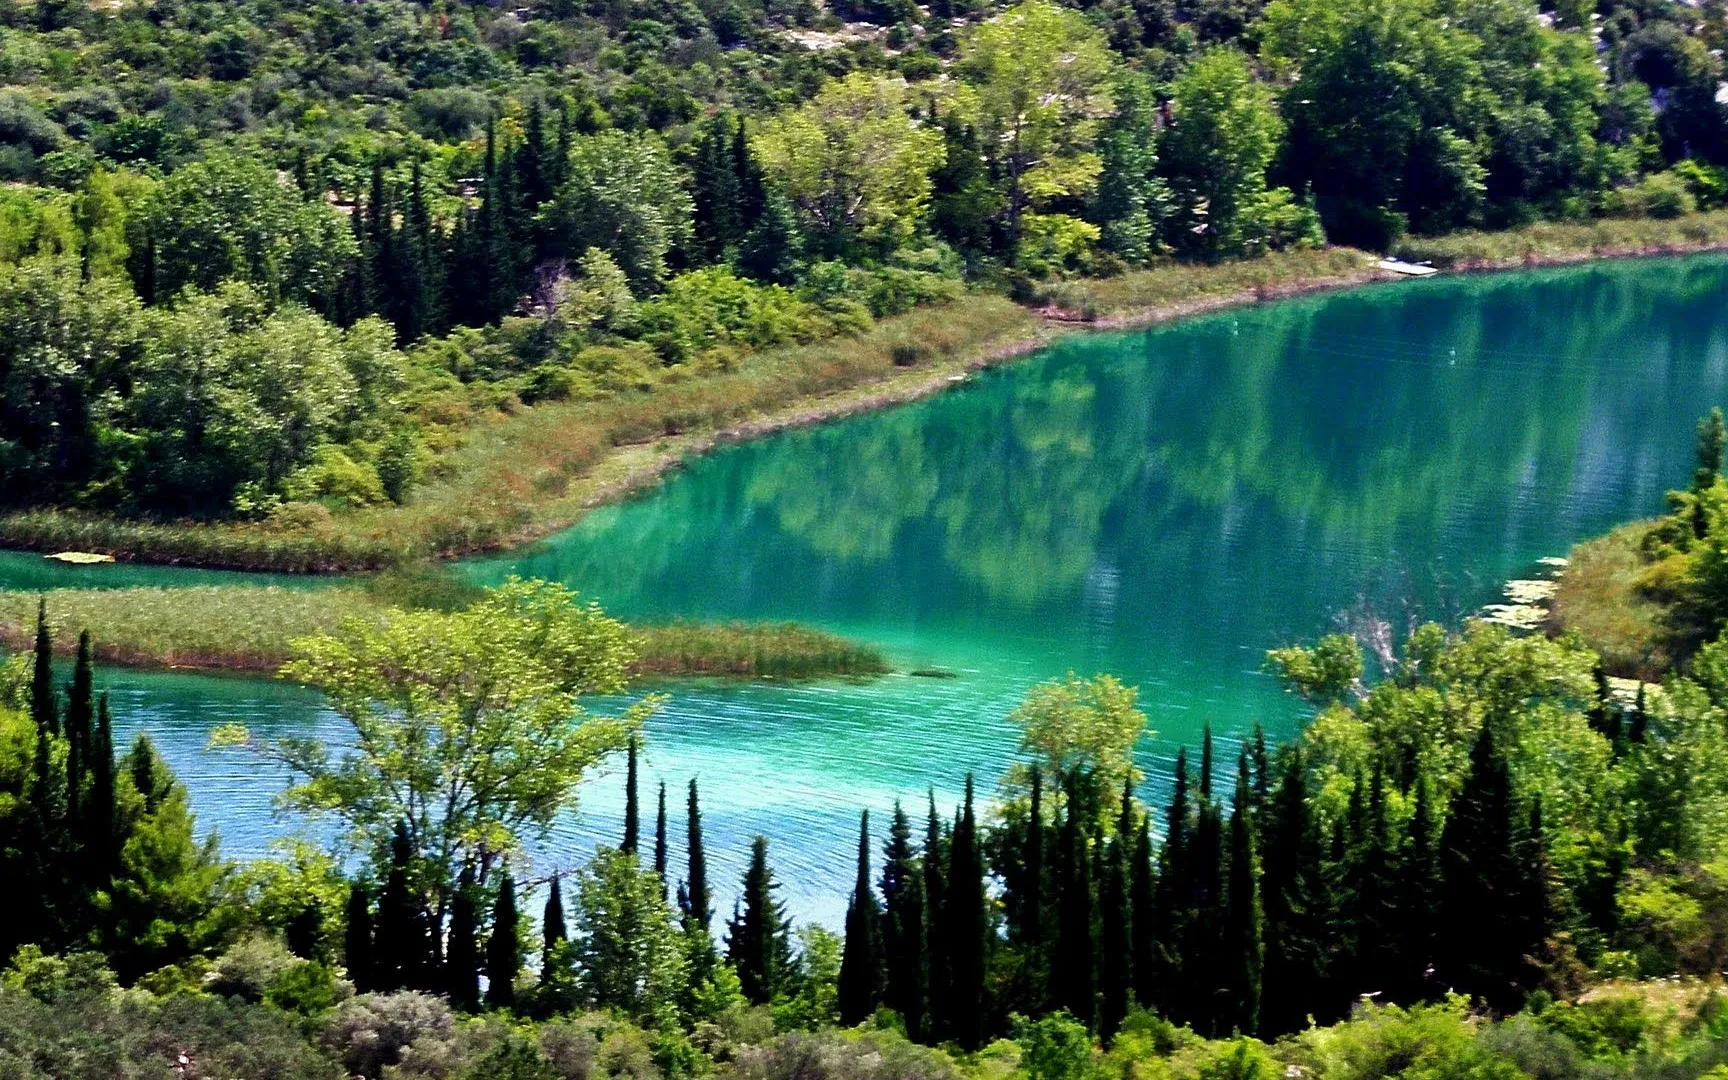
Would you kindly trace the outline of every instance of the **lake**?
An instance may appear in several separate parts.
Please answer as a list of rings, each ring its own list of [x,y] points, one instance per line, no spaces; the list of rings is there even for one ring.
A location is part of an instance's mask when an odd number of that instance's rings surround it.
[[[882,645],[897,670],[943,669],[952,679],[899,674],[861,684],[764,685],[690,681],[660,687],[672,700],[648,728],[644,782],[668,781],[677,840],[686,779],[701,778],[712,879],[731,887],[755,833],[765,833],[792,914],[838,926],[849,884],[859,809],[869,807],[879,834],[896,797],[921,815],[929,787],[948,813],[970,769],[988,794],[1015,749],[1007,715],[1030,684],[1067,673],[1111,672],[1137,686],[1152,729],[1140,752],[1154,794],[1163,792],[1174,751],[1212,724],[1224,762],[1256,722],[1276,740],[1297,731],[1305,712],[1262,668],[1265,650],[1364,620],[1457,619],[1497,597],[1502,582],[1617,522],[1661,510],[1663,491],[1689,481],[1694,420],[1728,395],[1728,259],[1698,257],[1400,283],[1228,312],[1147,331],[1076,336],[930,400],[727,449],[692,462],[651,493],[603,510],[536,547],[460,566],[480,582],[515,574],[561,579],[623,618],[799,620]],[[236,718],[274,730],[339,732],[312,693],[260,680],[108,671],[121,733],[147,727],[194,791],[194,807],[234,854],[256,854],[292,826],[269,815],[279,779],[242,757],[201,750],[210,727]],[[621,768],[586,787],[581,815],[561,828],[541,862],[567,867],[619,831]],[[79,581],[77,570],[44,576],[35,557],[0,558],[0,583]],[[94,568],[177,581],[181,571]]]

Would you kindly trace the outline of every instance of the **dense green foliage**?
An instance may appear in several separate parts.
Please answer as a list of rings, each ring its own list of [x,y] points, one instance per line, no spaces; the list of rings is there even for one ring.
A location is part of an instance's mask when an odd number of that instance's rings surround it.
[[[1169,257],[1210,260],[1332,241],[1384,247],[1405,236],[1614,215],[1672,217],[1728,199],[1728,110],[1716,100],[1725,30],[1716,8],[1610,0],[1543,11],[1512,0],[1155,0],[808,4],[775,0],[615,4],[513,0],[495,5],[321,0],[180,1],[107,5],[18,0],[0,11],[0,279],[0,489],[11,508],[55,506],[141,518],[256,520],[285,535],[317,531],[331,515],[412,503],[417,485],[447,475],[477,426],[528,405],[657,394],[734,371],[745,353],[859,333],[875,319],[954,299],[970,283],[1058,301],[1039,281],[1111,273]]]

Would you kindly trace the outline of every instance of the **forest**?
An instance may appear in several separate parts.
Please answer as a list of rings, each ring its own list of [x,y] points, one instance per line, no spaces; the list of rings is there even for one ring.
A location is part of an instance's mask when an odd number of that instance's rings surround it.
[[[847,341],[905,313],[993,294],[1050,310],[1089,309],[1079,282],[1340,243],[1383,251],[1405,238],[1607,218],[1678,218],[1728,201],[1728,113],[1718,99],[1725,28],[1718,6],[1627,0],[1533,6],[1513,0],[1159,0],[811,4],[802,0],[463,3],[163,0],[14,0],[0,10],[0,498],[11,543],[62,545],[72,537],[115,552],[305,569],[319,560],[243,547],[238,535],[299,537],[334,550],[341,521],[363,521],[369,536],[414,533],[416,555],[497,545],[522,523],[478,497],[447,512],[389,516],[466,471],[500,422],[544,406],[665,398],[663,411],[612,424],[577,421],[580,445],[524,436],[511,453],[547,461],[519,477],[514,502],[554,499],[607,446],[680,431],[845,380],[837,354],[809,353],[732,412],[681,398],[778,350]],[[963,340],[933,347],[918,330],[870,346],[910,368],[1008,318],[986,307],[956,322]],[[192,552],[143,529],[203,522],[244,530]],[[375,565],[376,552],[325,559]]]

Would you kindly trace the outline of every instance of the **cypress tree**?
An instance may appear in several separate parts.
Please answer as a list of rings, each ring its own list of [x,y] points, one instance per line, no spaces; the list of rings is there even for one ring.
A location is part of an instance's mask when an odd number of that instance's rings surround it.
[[[1439,978],[1460,992],[1477,996],[1496,1011],[1514,1011],[1521,1003],[1520,979],[1524,957],[1516,898],[1519,877],[1525,870],[1515,851],[1510,781],[1504,761],[1496,748],[1492,725],[1485,722],[1472,750],[1469,770],[1455,798],[1441,836],[1440,861],[1443,889],[1441,914],[1438,924]]]
[[[884,1003],[900,1015],[912,1040],[920,1041],[925,1037],[928,975],[926,968],[924,886],[920,865],[912,845],[909,819],[897,800],[888,840],[884,847],[884,863],[880,885],[884,903],[883,940],[885,975]]]
[[[687,827],[688,866],[685,890],[684,915],[686,926],[699,931],[705,936],[709,934],[712,920],[711,894],[707,881],[697,780],[689,781],[687,806],[688,810]]]
[[[379,989],[375,976],[376,966],[374,954],[373,923],[369,897],[364,886],[357,881],[350,888],[346,910],[344,941],[344,960],[349,978],[358,992],[367,993]]]
[[[543,943],[542,961],[544,970],[549,971],[554,958],[554,953],[558,944],[568,939],[567,923],[561,893],[561,881],[555,874],[550,882],[542,919]]]
[[[729,925],[728,942],[728,960],[737,972],[744,995],[754,1004],[767,1004],[786,987],[786,979],[791,970],[790,925],[782,905],[774,896],[778,887],[767,859],[768,841],[759,835],[753,840],[750,864],[744,876],[741,903]]]
[[[635,856],[639,845],[640,817],[638,791],[638,739],[633,733],[628,741],[627,760],[626,799],[624,821],[624,835],[618,850]]]
[[[1159,852],[1158,870],[1155,880],[1156,921],[1162,932],[1156,963],[1154,1002],[1162,1015],[1174,1020],[1187,1006],[1182,985],[1186,970],[1182,949],[1190,915],[1187,903],[1192,811],[1188,796],[1189,774],[1186,747],[1180,747],[1176,758],[1171,799],[1166,812],[1165,842]]]
[[[1092,1030],[1097,1026],[1096,950],[1094,944],[1094,910],[1087,819],[1079,793],[1083,781],[1077,769],[1066,781],[1067,796],[1060,833],[1056,897],[1058,908],[1058,935],[1052,959],[1052,987],[1054,1002]]]
[[[373,974],[376,990],[422,989],[426,951],[425,934],[421,919],[421,905],[413,893],[409,880],[410,843],[405,825],[399,823],[392,836],[391,851],[384,887],[379,900],[376,925]]]
[[[1046,947],[1044,895],[1048,886],[1046,860],[1047,841],[1042,799],[1043,779],[1041,768],[1033,768],[1030,797],[1024,833],[1020,838],[1018,882],[1013,897],[1012,941],[1021,958],[1022,1003],[1029,1015],[1038,1015],[1045,1011],[1049,998],[1049,960]]]
[[[1242,756],[1229,828],[1229,868],[1225,896],[1225,994],[1217,1030],[1248,1034],[1258,1031],[1262,988],[1263,963],[1262,912],[1252,826],[1249,819],[1251,796],[1246,755]]]
[[[867,810],[862,813],[857,862],[857,874],[845,921],[844,951],[838,978],[838,1006],[841,1024],[853,1027],[869,1018],[875,1011],[882,983],[883,970],[880,931],[881,914],[872,885],[870,863],[869,816]]]
[[[722,112],[709,121],[698,144],[691,175],[694,210],[694,227],[698,241],[710,262],[722,258],[726,250],[741,238],[745,230],[741,223],[740,186],[731,143],[732,117]]]
[[[1156,893],[1157,888],[1153,868],[1153,850],[1150,814],[1141,816],[1135,836],[1129,874],[1131,945],[1130,965],[1135,1001],[1143,1007],[1150,1008],[1156,1000],[1158,963],[1158,935]]]
[[[1212,784],[1213,778],[1213,740],[1209,721],[1203,727],[1202,751],[1198,787],[1199,798],[1203,803],[1211,800],[1213,796]]]
[[[1132,943],[1128,864],[1130,851],[1134,842],[1131,806],[1125,795],[1124,816],[1130,819],[1129,828],[1119,830],[1111,843],[1100,890],[1100,923],[1099,1028],[1102,1038],[1108,1043],[1120,1028],[1129,1008],[1132,977]]]
[[[1203,795],[1197,807],[1192,834],[1185,860],[1188,877],[1183,897],[1183,974],[1179,986],[1185,1018],[1206,1030],[1217,1017],[1210,1004],[1216,1000],[1223,963],[1221,928],[1215,916],[1225,901],[1226,861],[1224,847],[1224,823],[1218,801]],[[1201,791],[1208,790],[1204,750]]]
[[[449,938],[446,954],[446,983],[451,1002],[456,1008],[470,1012],[478,1011],[480,1002],[479,983],[478,910],[473,869],[465,866],[461,872],[451,906]]]
[[[108,695],[104,692],[98,701],[97,720],[89,752],[89,778],[84,804],[84,845],[93,880],[99,883],[107,880],[114,870],[115,858],[115,822],[116,802],[112,726]]]
[[[1250,804],[1253,814],[1257,816],[1270,803],[1273,780],[1272,769],[1268,753],[1264,730],[1260,723],[1256,722],[1252,734],[1252,755],[1253,777],[1252,796]]]
[[[1307,805],[1306,776],[1299,742],[1286,750],[1281,778],[1269,805],[1264,831],[1262,881],[1264,963],[1260,1032],[1270,1037],[1300,1029],[1308,1015],[1327,1016],[1326,1010],[1315,1008],[1316,990],[1326,982],[1327,903],[1319,833]]]
[[[1646,695],[1645,684],[1641,681],[1637,690],[1632,720],[1627,732],[1627,741],[1632,744],[1641,744],[1645,742],[1648,730],[1648,714],[1646,706]]]
[[[34,644],[31,701],[32,718],[38,731],[53,736],[59,735],[59,716],[52,671],[52,639],[47,623],[45,597],[39,603]]]
[[[927,959],[927,997],[929,1012],[927,1037],[935,1039],[947,1038],[951,1013],[950,941],[944,917],[946,910],[946,856],[942,826],[931,788],[922,863],[925,913],[929,924],[926,937]]]
[[[1362,833],[1357,836],[1350,864],[1348,895],[1350,907],[1348,919],[1353,929],[1354,957],[1349,969],[1355,984],[1347,988],[1354,994],[1369,992],[1383,994],[1403,978],[1396,952],[1396,857],[1391,838],[1382,770],[1376,766],[1368,783],[1363,808]]]
[[[662,894],[665,895],[668,866],[668,824],[666,794],[666,786],[663,780],[659,785],[658,794],[655,841],[654,868],[662,883]]]
[[[1399,919],[1399,948],[1402,976],[1389,991],[1396,1002],[1409,1003],[1429,998],[1433,991],[1426,974],[1436,960],[1435,935],[1443,886],[1438,858],[1437,831],[1430,784],[1426,776],[1419,776],[1415,785],[1414,807],[1409,828],[1408,848],[1400,866],[1399,901],[1397,907]]]
[[[488,1007],[499,1010],[513,1009],[516,1003],[515,982],[523,963],[514,882],[507,872],[502,874],[493,913],[492,925],[486,948],[486,970],[488,981],[486,1000]]]
[[[91,634],[85,629],[80,635],[73,680],[69,688],[64,728],[67,742],[66,775],[66,809],[68,822],[79,825],[79,839],[83,838],[84,817],[80,811],[80,801],[86,785],[91,745],[95,736],[95,709]]]
[[[975,1050],[983,1046],[985,1021],[986,944],[988,898],[985,891],[983,860],[975,818],[973,776],[968,772],[962,813],[957,819],[950,848],[950,871],[947,879],[945,925],[948,938],[951,999],[948,1031],[964,1050]]]

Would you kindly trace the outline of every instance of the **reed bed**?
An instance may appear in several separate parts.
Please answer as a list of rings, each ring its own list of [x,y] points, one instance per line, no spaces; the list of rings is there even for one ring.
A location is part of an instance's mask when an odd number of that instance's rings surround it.
[[[1641,218],[1607,218],[1581,223],[1539,223],[1512,230],[1492,232],[1463,232],[1435,238],[1408,238],[1396,246],[1394,253],[1402,259],[1428,262],[1445,269],[1471,270],[1570,263],[1594,258],[1670,254],[1728,248],[1728,209],[1665,219]]]
[[[228,585],[173,588],[63,589],[42,593],[0,591],[0,646],[15,650],[31,647],[39,595],[44,598],[58,651],[74,652],[80,630],[91,628],[97,660],[131,666],[272,673],[286,661],[295,638],[334,631],[346,618],[381,619],[391,607],[388,599],[409,595],[440,607],[459,594],[454,587],[430,588],[421,581],[391,582],[387,576],[382,582],[311,589]],[[756,678],[793,679],[881,674],[889,670],[880,652],[842,637],[793,624],[679,623],[634,628],[642,646],[635,672],[655,676],[720,675]]]
[[[1649,566],[1642,553],[1642,542],[1652,523],[1647,521],[1626,524],[1603,536],[1582,543],[1573,548],[1550,605],[1550,623],[1556,632],[1575,632],[1600,655],[1608,674],[1649,681],[1660,679],[1660,674],[1670,669],[1688,645],[1668,624],[1666,607],[1643,594],[1639,586]]]
[[[1050,299],[1069,314],[1110,323],[1133,324],[1161,321],[1217,306],[1273,298],[1301,291],[1336,287],[1367,281],[1375,276],[1374,257],[1352,248],[1337,247],[1276,252],[1262,258],[1203,264],[1168,263],[1114,277],[1069,283],[1053,292]]]

